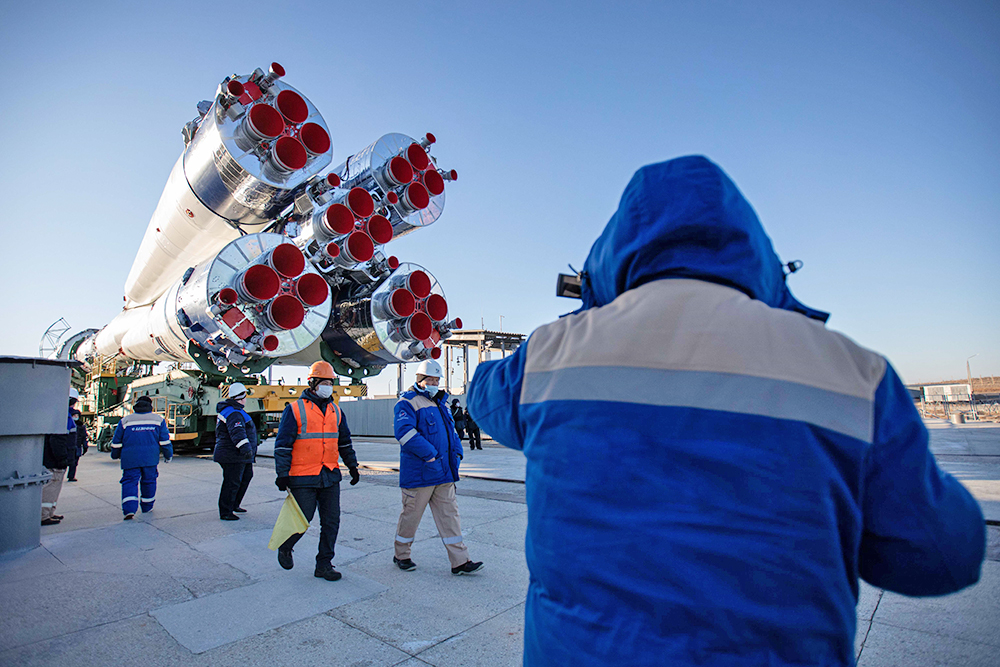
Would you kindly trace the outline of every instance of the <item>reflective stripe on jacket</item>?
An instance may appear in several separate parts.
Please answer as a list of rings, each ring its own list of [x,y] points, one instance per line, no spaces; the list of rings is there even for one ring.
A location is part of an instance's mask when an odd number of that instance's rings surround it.
[[[340,408],[332,400],[324,413],[315,403],[300,398],[294,403],[292,412],[298,426],[298,434],[292,452],[292,457],[289,475],[294,476],[309,476],[318,475],[324,466],[335,471],[339,466],[338,426],[340,421]]]

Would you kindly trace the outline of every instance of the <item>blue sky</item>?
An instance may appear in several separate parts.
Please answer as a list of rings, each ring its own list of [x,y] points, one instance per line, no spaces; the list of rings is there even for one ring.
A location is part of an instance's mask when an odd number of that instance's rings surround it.
[[[555,276],[570,263],[579,268],[634,171],[641,165],[691,153],[707,154],[730,174],[756,209],[781,258],[805,261],[789,283],[800,301],[833,313],[829,326],[888,356],[908,383],[962,377],[970,355],[973,374],[1000,374],[1000,84],[1000,10],[994,2],[908,3],[814,2],[288,3],[251,1],[236,3],[7,3],[0,9],[0,55],[5,65],[0,107],[1,276],[6,327],[0,328],[0,354],[34,355],[45,327],[64,316],[76,330],[106,324],[120,309],[122,286],[167,176],[183,145],[179,130],[224,76],[279,62],[287,69],[286,80],[315,102],[332,130],[336,163],[388,132],[437,134],[439,165],[460,171],[439,222],[386,246],[399,259],[423,264],[442,281],[453,313],[472,325],[526,333],[576,306],[554,296]],[[372,393],[384,393],[396,376],[390,370],[372,382]]]

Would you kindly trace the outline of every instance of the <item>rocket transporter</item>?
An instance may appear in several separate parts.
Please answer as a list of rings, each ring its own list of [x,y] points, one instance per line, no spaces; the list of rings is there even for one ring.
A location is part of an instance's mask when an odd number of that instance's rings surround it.
[[[383,247],[392,240],[436,221],[444,208],[446,182],[458,179],[456,171],[440,169],[430,151],[436,137],[429,133],[418,141],[402,134],[387,134],[332,169],[333,145],[328,125],[309,99],[284,81],[284,68],[273,62],[269,70],[225,77],[212,100],[198,104],[198,117],[183,126],[185,148],[174,166],[125,283],[123,311],[97,333],[82,338],[72,354],[87,367],[114,359],[120,363],[191,362],[211,378],[244,379],[275,364],[305,365],[322,358],[332,363],[337,373],[358,382],[392,364],[440,357],[440,345],[462,321],[450,318],[445,292],[427,268],[386,255]]]

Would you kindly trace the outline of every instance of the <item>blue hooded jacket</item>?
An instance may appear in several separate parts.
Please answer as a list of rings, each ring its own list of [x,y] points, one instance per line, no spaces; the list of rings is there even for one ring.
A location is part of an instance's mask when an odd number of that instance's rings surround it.
[[[801,305],[787,289],[781,264],[752,208],[725,173],[705,157],[693,156],[640,168],[626,189],[619,207],[585,261],[581,311],[539,328],[511,357],[479,365],[466,402],[477,423],[501,443],[525,451],[528,518],[526,557],[531,574],[525,620],[525,665],[852,665],[859,576],[876,586],[911,595],[940,595],[976,583],[985,549],[984,521],[976,501],[955,479],[939,470],[928,448],[928,435],[905,387],[884,358],[823,327],[827,315]]]
[[[415,385],[401,396],[395,407],[394,424],[394,433],[401,445],[399,484],[401,488],[416,488],[458,482],[460,461],[463,456],[463,451],[447,401],[449,395],[441,389],[433,394]]]

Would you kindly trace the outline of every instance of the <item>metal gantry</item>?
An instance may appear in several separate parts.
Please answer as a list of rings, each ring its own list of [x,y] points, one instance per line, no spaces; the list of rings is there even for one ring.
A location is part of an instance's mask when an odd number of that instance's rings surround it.
[[[482,329],[478,330],[456,330],[452,332],[452,336],[443,341],[444,356],[445,386],[449,393],[464,394],[469,383],[469,348],[475,348],[477,352],[477,363],[482,363],[486,354],[495,351],[499,351],[502,358],[515,351],[524,341],[526,337],[524,334]],[[453,356],[461,354],[462,377],[461,392],[451,390],[451,366],[453,362]]]

